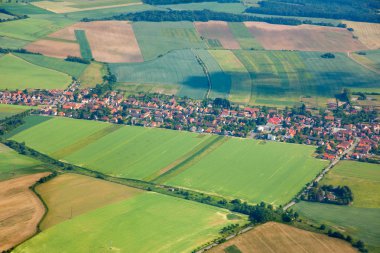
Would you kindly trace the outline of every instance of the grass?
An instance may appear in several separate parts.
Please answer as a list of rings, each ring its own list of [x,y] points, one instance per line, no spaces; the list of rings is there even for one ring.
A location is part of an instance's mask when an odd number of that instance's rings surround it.
[[[7,89],[11,90],[31,88],[50,89],[63,89],[69,85],[71,81],[71,77],[69,75],[53,70],[41,67],[30,63],[14,55],[8,54],[0,57],[0,76],[3,76],[0,80],[0,89]]]
[[[101,63],[95,62],[91,62],[91,64],[83,71],[78,80],[79,81],[81,85],[79,86],[82,88],[91,88],[96,86],[96,84],[101,84],[103,81],[103,76],[106,75],[106,70],[105,66]]]
[[[90,60],[93,58],[90,46],[88,41],[84,30],[75,30],[75,35],[78,42],[80,46],[80,50],[82,58],[86,60]]]
[[[177,86],[179,90],[177,94],[181,96],[185,95],[196,98],[201,99],[205,96],[208,86],[207,79],[203,71],[194,54],[191,50],[176,50],[154,60],[148,61],[141,63],[127,63],[109,64],[111,71],[116,75],[119,82],[150,85],[163,84],[171,86]]]
[[[332,185],[336,186],[341,185],[339,186],[345,185],[349,186],[352,191],[354,196],[353,207],[376,208],[380,208],[380,197],[378,193],[380,192],[380,172],[379,165],[367,163],[346,161],[342,161],[325,177],[321,183],[322,184]]]
[[[232,52],[233,51],[221,50],[209,50],[210,53],[215,59],[219,64],[224,73],[230,75],[231,81],[231,87],[229,93],[229,100],[233,102],[238,103],[246,104],[250,101],[251,97],[251,86],[252,88],[250,76],[246,68]]]
[[[175,177],[168,180],[165,184],[189,188],[205,192],[242,199],[252,203],[263,201],[277,205],[283,204],[289,201],[304,185],[310,181],[320,172],[327,162],[313,158],[312,154],[315,148],[310,146],[270,142],[263,144],[262,142],[245,139],[231,138],[217,149],[212,152],[191,167]]]
[[[52,119],[51,117],[41,116],[28,116],[24,118],[23,117],[24,122],[22,125],[14,129],[10,132],[8,133],[3,137],[8,138],[9,138],[25,130],[41,123],[48,120]]]
[[[76,78],[79,78],[89,65],[73,62],[69,62],[61,59],[49,57],[41,55],[27,54],[20,54],[18,53],[14,55],[16,55],[21,58],[33,64],[46,68],[51,69],[68,74],[69,75]]]
[[[31,109],[31,107],[14,105],[2,104],[0,104],[0,120],[1,120],[19,113],[23,112],[29,109]]]
[[[239,42],[241,48],[244,49],[263,49],[261,45],[254,39],[252,35],[248,29],[244,24],[245,23],[237,22],[231,22],[229,23],[228,24],[229,28],[237,41]]]
[[[14,252],[60,252],[64,251],[73,252],[100,252],[108,250],[124,252],[150,252],[153,248],[155,252],[189,252],[198,246],[217,237],[219,229],[233,222],[227,220],[226,216],[228,212],[214,207],[154,193],[144,193],[120,202],[109,205],[84,214],[57,225],[43,232],[16,248]]]
[[[298,212],[303,216],[319,223],[328,225],[339,231],[345,232],[354,237],[363,241],[377,252],[380,250],[380,213],[378,208],[360,208],[348,206],[341,206],[329,204],[324,204],[308,202],[299,202],[293,209]]]
[[[202,2],[198,3],[188,3],[184,4],[164,5],[159,7],[165,8],[169,8],[175,10],[202,10],[206,9],[211,10],[217,12],[223,12],[234,13],[238,14],[243,13],[246,9],[242,3],[229,3],[209,2]]]
[[[207,48],[206,44],[202,41],[192,22],[135,22],[133,25],[133,29],[145,61],[153,59],[170,51],[178,49],[203,48]]]
[[[38,186],[36,190],[44,200],[49,209],[47,214],[41,224],[41,229],[44,230],[65,221],[101,207],[130,198],[143,192],[133,188],[126,187],[122,185],[76,174],[64,174],[46,183]]]
[[[20,175],[35,173],[39,171],[43,170],[40,162],[29,157],[19,154],[13,150],[2,144],[0,144],[0,181],[1,181],[16,177]]]
[[[51,12],[46,10],[42,9],[30,4],[14,3],[2,3],[4,4],[0,4],[0,8],[2,8],[12,13],[22,15],[27,15],[46,14],[51,14]]]

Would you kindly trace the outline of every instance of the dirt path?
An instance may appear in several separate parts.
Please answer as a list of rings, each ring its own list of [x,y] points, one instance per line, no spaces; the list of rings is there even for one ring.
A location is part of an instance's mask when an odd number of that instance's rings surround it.
[[[347,56],[354,61],[365,68],[369,70],[378,74],[380,74],[380,71],[359,61],[353,57],[351,56],[350,52],[347,52]]]
[[[36,233],[38,224],[45,212],[45,208],[39,198],[28,188],[41,178],[50,174],[49,172],[45,172],[21,177],[1,182],[0,183],[0,252],[8,249],[24,241]]]

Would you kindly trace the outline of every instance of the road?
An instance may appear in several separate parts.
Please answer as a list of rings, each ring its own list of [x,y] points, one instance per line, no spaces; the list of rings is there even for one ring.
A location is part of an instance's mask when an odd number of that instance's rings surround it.
[[[298,195],[297,194],[296,198],[283,207],[283,210],[286,210],[296,204],[296,199],[299,199],[301,196],[303,194],[311,188],[314,182],[318,182],[321,181],[326,174],[347,154],[353,151],[358,144],[360,140],[361,139],[356,137],[350,147],[343,152],[343,153],[333,160],[330,163],[309,185],[305,188],[305,190]]]

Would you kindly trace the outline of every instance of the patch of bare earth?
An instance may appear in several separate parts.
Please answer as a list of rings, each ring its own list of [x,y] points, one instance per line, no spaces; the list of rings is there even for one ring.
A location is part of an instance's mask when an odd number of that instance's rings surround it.
[[[289,50],[312,51],[346,52],[369,49],[364,44],[357,39],[355,39],[352,32],[342,28],[317,26],[311,25],[290,26],[284,25],[277,25],[260,22],[245,22],[246,26],[258,42],[267,50]]]
[[[228,23],[223,21],[210,21],[208,22],[196,22],[194,23],[197,30],[202,36],[207,38],[210,39],[215,39],[219,41],[225,49],[240,49],[240,45],[236,39],[234,37],[228,26]]]
[[[24,241],[36,233],[38,224],[45,212],[44,206],[39,199],[29,188],[32,185],[41,178],[48,175],[49,171],[45,173],[41,173],[35,174],[0,182],[0,251],[6,250]]]
[[[143,58],[136,38],[131,24],[126,21],[97,21],[93,22],[86,22],[78,23],[51,34],[49,37],[51,37],[68,40],[75,40],[75,30],[85,30],[87,39],[90,45],[93,57],[98,61],[103,62],[115,63],[126,62],[142,62]]]
[[[47,56],[59,58],[65,58],[68,56],[72,56],[81,57],[80,49],[79,44],[75,43],[66,42],[50,40],[42,39],[43,40],[36,41],[29,44],[24,48],[28,50],[29,51],[37,53],[40,53]]]
[[[342,240],[329,237],[328,236],[299,229],[288,225],[272,222],[268,222],[224,243],[209,252],[225,252],[224,249],[230,246],[235,245],[242,253],[286,253],[292,252],[309,253],[352,253],[357,252],[350,244]]]

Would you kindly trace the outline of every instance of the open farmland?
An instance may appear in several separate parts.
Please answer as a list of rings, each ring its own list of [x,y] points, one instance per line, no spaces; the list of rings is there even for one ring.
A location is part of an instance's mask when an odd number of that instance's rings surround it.
[[[215,59],[219,64],[222,70],[230,76],[231,80],[231,87],[229,93],[229,100],[238,103],[246,104],[250,101],[251,97],[251,81],[249,73],[245,67],[240,61],[231,51],[221,50],[210,50],[209,52]]]
[[[267,50],[290,50],[313,51],[323,51],[342,52],[363,50],[368,48],[359,41],[352,38],[352,33],[345,29],[310,25],[291,26],[281,25],[277,25],[259,22],[245,22],[245,24],[258,42]]]
[[[362,208],[347,206],[341,206],[330,204],[326,204],[307,202],[300,201],[302,202],[295,204],[294,210],[300,213],[300,215],[306,218],[319,223],[328,225],[334,228],[335,230],[348,233],[355,238],[362,240],[368,245],[370,249],[375,249],[377,253],[380,249],[380,212],[378,208]]]
[[[39,166],[42,163],[26,156],[24,156],[19,154],[15,151],[0,143],[0,181],[15,177],[24,174],[29,174],[34,172],[38,172]]]
[[[200,34],[206,39],[211,41],[212,42],[208,44],[212,47],[214,47],[212,41],[216,39],[216,44],[220,43],[223,48],[228,49],[240,49],[240,45],[239,44],[234,37],[230,30],[227,22],[219,21],[210,21],[208,22],[195,22],[194,24],[199,34]]]
[[[355,22],[349,21],[344,21],[344,23],[348,25],[346,26],[354,29],[354,34],[358,37],[359,41],[360,41],[370,49],[380,49],[380,24],[376,23]]]
[[[329,237],[325,235],[315,233],[303,230],[279,223],[269,222],[255,228],[248,232],[224,243],[209,252],[214,253],[218,252],[223,253],[262,253],[273,252],[280,253],[297,252],[320,253],[330,252],[333,253],[353,253],[357,252],[350,244],[341,240]]]
[[[145,61],[150,60],[176,49],[205,48],[207,47],[206,43],[202,41],[192,22],[135,22],[133,25],[133,29]]]
[[[378,165],[374,164],[367,163],[346,161],[341,161],[321,182],[321,184],[340,186],[344,185],[349,186],[352,191],[354,196],[353,207],[374,208],[379,208],[380,213],[380,197],[378,193],[380,192],[380,170]]]
[[[23,106],[12,105],[4,104],[0,104],[0,120],[2,120],[6,118],[7,117],[14,116],[12,115],[18,114],[25,111],[29,109],[31,109],[31,107]]]
[[[113,204],[102,207],[73,218],[48,229],[16,248],[14,252],[60,252],[64,251],[73,252],[101,252],[107,249],[123,252],[150,252],[153,248],[155,252],[189,252],[196,247],[217,237],[219,229],[234,222],[227,220],[227,211],[217,208],[181,199],[155,193],[147,192]]]
[[[356,53],[352,53],[348,54],[348,56],[359,64],[368,69],[376,73],[380,74],[380,50],[376,50],[374,51],[368,51]]]
[[[167,180],[165,184],[178,186],[189,188],[220,195],[243,199],[253,203],[263,201],[277,205],[283,204],[290,200],[305,184],[313,179],[323,168],[327,163],[326,161],[318,160],[312,157],[314,147],[308,146],[270,142],[266,143],[244,139],[231,138],[215,150],[189,168],[174,177]]]
[[[82,74],[79,78],[78,81],[80,82],[81,88],[85,88],[94,87],[97,85],[95,84],[101,84],[103,81],[103,77],[106,73],[106,69],[104,65],[104,64],[96,62],[91,62],[91,63]]]
[[[31,52],[39,53],[47,56],[59,58],[65,58],[68,56],[82,57],[81,56],[79,44],[71,42],[60,41],[47,39],[43,39],[30,43],[24,48]]]
[[[30,63],[12,54],[8,54],[0,57],[0,76],[2,77],[0,80],[0,88],[13,90],[18,89],[32,88],[59,89],[63,89],[69,85],[71,81],[71,77],[68,75],[54,70],[41,67]]]
[[[126,64],[110,64],[111,71],[116,75],[119,82],[124,82],[126,86],[130,83],[135,84],[149,84],[153,86],[157,84],[175,85],[177,88],[177,94],[181,96],[188,96],[201,99],[205,96],[208,86],[207,79],[203,70],[197,60],[193,51],[189,50],[176,50],[154,60],[148,61],[142,63]]]
[[[39,198],[28,188],[41,178],[50,174],[48,173],[42,173],[25,176],[5,181],[0,182],[0,243],[0,251],[7,250],[29,238],[37,232],[37,225],[44,214],[45,209]]]
[[[36,190],[44,200],[49,208],[49,211],[41,223],[41,229],[44,230],[57,224],[73,218],[77,216],[104,206],[121,201],[142,193],[143,192],[133,188],[126,187],[122,185],[76,174],[64,174],[44,184],[39,185]]]
[[[241,48],[244,49],[263,49],[262,47],[253,36],[252,34],[244,24],[245,23],[233,22],[229,22],[228,25],[232,33],[235,38],[239,43]]]

